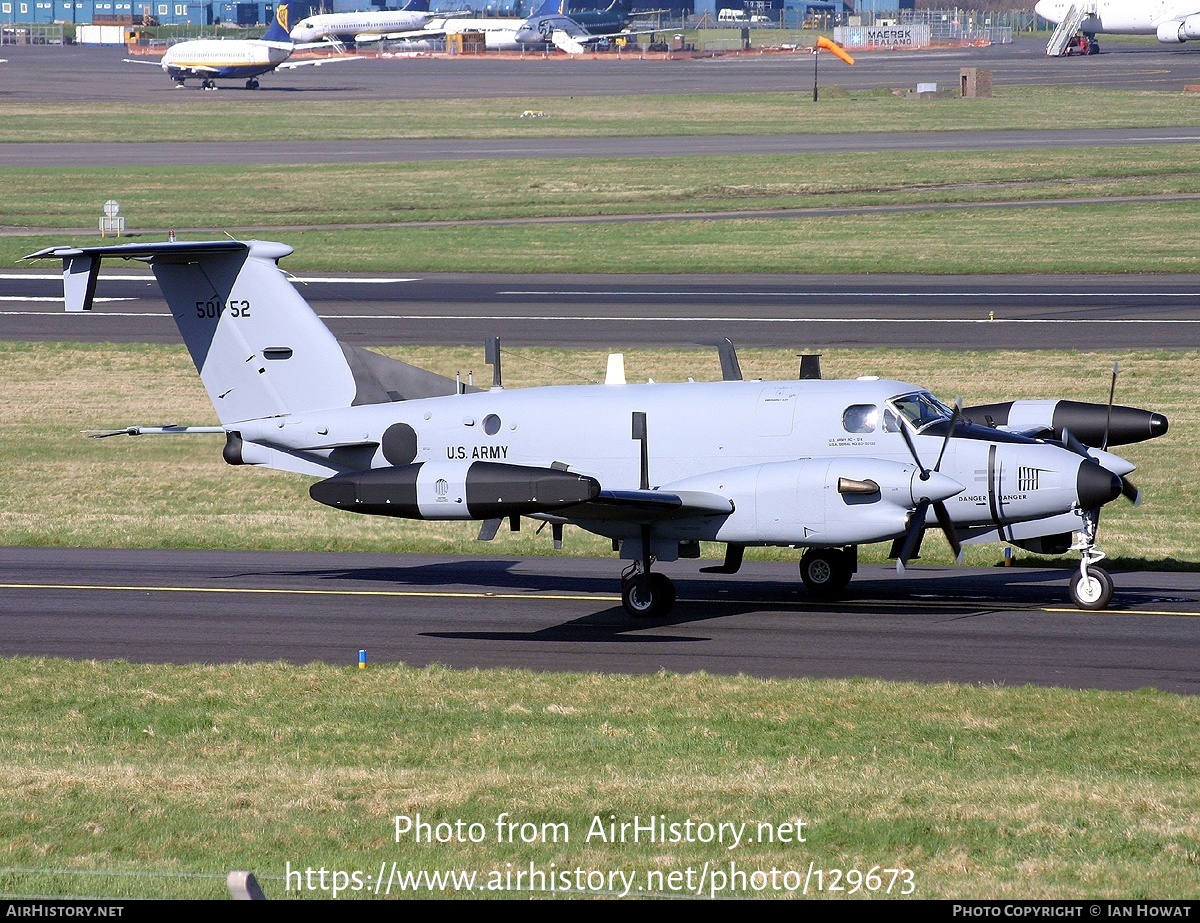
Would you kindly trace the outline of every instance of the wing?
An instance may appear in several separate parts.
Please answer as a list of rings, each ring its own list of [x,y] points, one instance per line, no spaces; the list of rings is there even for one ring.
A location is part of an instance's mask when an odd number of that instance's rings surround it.
[[[132,59],[123,59],[123,63],[131,63],[135,64],[148,65],[156,67],[161,67],[161,63],[160,60]]]
[[[616,490],[602,490],[594,499],[573,506],[559,514],[570,520],[639,522],[646,523],[706,516],[728,515],[734,511],[734,503],[722,495],[701,491]]]
[[[344,55],[346,56],[331,57],[293,61],[290,60],[280,64],[276,69],[283,70],[293,69],[305,66],[320,66],[324,64],[339,62],[356,60],[361,61],[365,59],[357,55]]]

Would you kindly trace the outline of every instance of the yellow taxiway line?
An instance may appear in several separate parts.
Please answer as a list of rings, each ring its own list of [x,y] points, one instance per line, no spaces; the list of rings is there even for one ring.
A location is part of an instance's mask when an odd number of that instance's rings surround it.
[[[513,593],[482,591],[380,590],[338,590],[234,587],[156,586],[0,583],[0,589],[235,594],[401,598],[484,599],[620,602],[621,596],[607,594]],[[1149,615],[1195,617],[1200,616],[1200,611],[1155,610],[1147,609],[1105,610],[1083,610],[1071,607],[1003,605],[975,599],[931,599],[927,600],[889,600],[882,604],[894,608],[977,608],[986,610],[1019,611],[1076,614],[1086,611],[1103,611],[1111,615]],[[740,600],[731,594],[728,599],[689,599],[680,597],[678,602],[709,604],[744,604],[754,602],[764,605],[825,606],[830,602],[795,599],[781,600]],[[881,604],[845,600],[831,603],[840,607],[877,607]]]

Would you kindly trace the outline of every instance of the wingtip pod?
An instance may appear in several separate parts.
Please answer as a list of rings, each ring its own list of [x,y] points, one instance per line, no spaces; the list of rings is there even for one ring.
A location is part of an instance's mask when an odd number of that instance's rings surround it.
[[[824,36],[819,36],[815,47],[829,51],[849,65],[855,65],[855,59],[838,44],[829,39]]]

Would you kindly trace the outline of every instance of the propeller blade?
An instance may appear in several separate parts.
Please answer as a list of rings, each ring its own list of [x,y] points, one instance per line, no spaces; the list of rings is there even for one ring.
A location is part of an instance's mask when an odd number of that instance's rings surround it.
[[[962,563],[963,557],[962,547],[957,535],[951,518],[944,502],[938,501],[933,506],[937,520],[956,558],[956,563]]]
[[[929,474],[929,469],[926,469],[921,462],[910,434],[907,425],[900,423],[900,431],[913,459],[916,466],[920,472],[920,476],[922,480],[928,480]]]
[[[1121,494],[1135,506],[1140,506],[1142,499],[1142,495],[1139,488],[1126,478],[1121,478]]]
[[[947,447],[952,436],[956,425],[961,416],[963,407],[961,397],[956,397],[953,414],[933,470],[940,471],[940,467]]]
[[[907,562],[914,553],[919,545],[925,529],[925,521],[930,501],[922,500],[916,507],[910,517],[903,544],[897,560],[897,574],[904,574]]]
[[[1105,428],[1102,442],[1101,449],[1106,451],[1108,447],[1110,426],[1115,395],[1115,390],[1118,373],[1118,362],[1113,363],[1112,373]]]
[[[1062,432],[1062,445],[1071,451],[1085,458],[1090,458],[1086,447],[1074,436],[1066,428]]]

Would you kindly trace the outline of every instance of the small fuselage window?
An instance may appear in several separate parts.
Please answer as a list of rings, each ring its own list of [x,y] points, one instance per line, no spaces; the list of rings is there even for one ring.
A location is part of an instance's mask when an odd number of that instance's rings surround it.
[[[846,432],[858,434],[874,432],[877,426],[879,413],[875,404],[857,404],[847,407],[842,416],[843,427]]]

